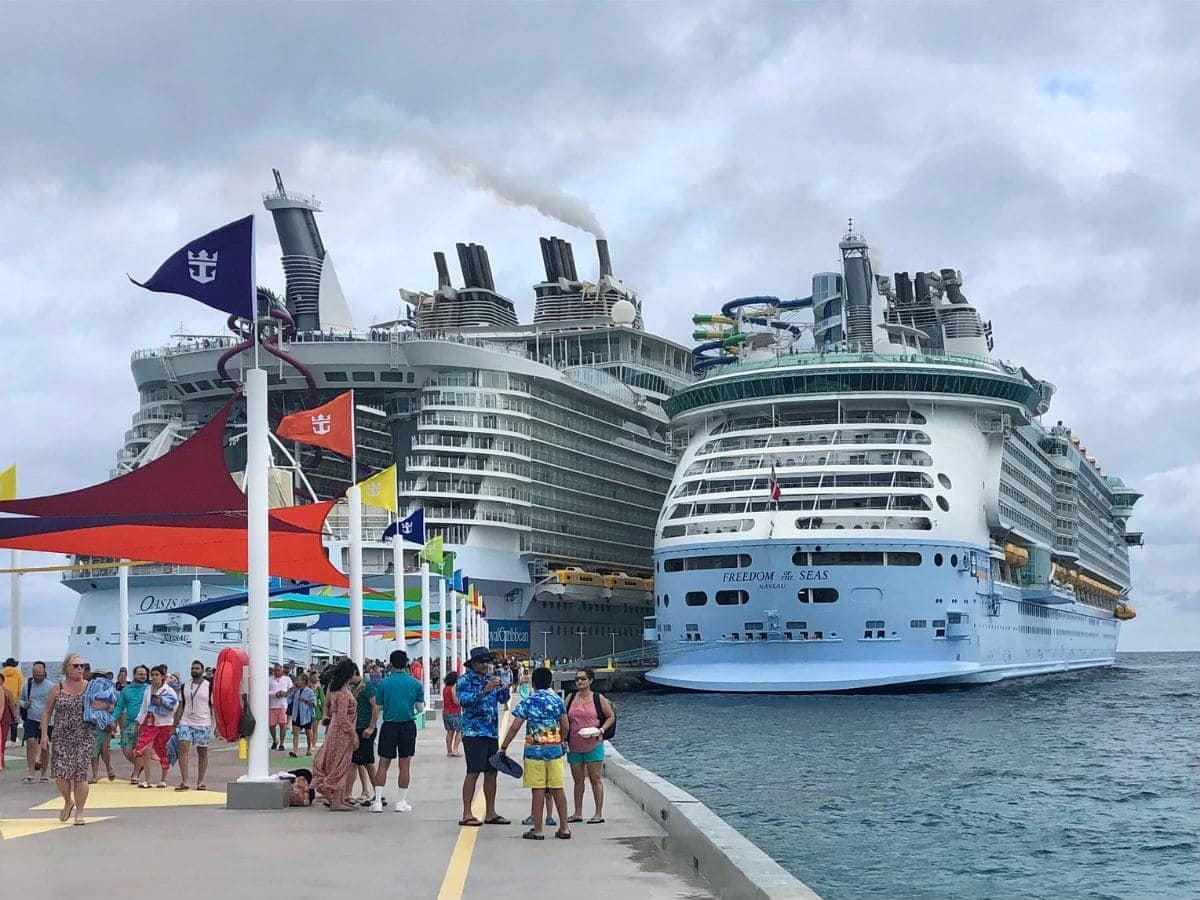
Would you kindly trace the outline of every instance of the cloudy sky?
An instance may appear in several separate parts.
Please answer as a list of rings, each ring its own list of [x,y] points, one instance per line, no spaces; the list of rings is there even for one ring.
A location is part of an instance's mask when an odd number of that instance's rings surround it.
[[[1069,422],[1103,465],[1146,493],[1130,527],[1146,531],[1147,547],[1133,552],[1137,621],[1124,632],[1122,649],[1200,648],[1200,481],[1197,359],[1198,5],[1141,3],[619,4],[9,4],[2,8],[0,107],[0,348],[7,378],[0,400],[0,467],[17,460],[25,496],[68,489],[106,478],[137,400],[127,361],[133,348],[161,345],[176,331],[218,332],[223,317],[181,299],[137,291],[123,273],[144,277],[178,245],[217,224],[256,210],[277,166],[289,187],[321,198],[320,226],[359,324],[393,318],[399,287],[429,289],[435,280],[430,252],[467,239],[487,244],[498,283],[528,319],[541,263],[536,237],[555,233],[574,241],[583,277],[596,274],[587,233],[548,214],[607,232],[617,274],[642,293],[648,328],[687,342],[691,315],[742,293],[807,294],[810,274],[836,264],[838,240],[850,216],[875,248],[876,271],[961,268],[967,294],[994,322],[997,352],[1059,385],[1051,417]],[[75,603],[51,576],[25,579],[26,653],[57,654]],[[272,228],[259,228],[259,281],[283,287]],[[0,603],[0,654],[7,649],[8,604]]]

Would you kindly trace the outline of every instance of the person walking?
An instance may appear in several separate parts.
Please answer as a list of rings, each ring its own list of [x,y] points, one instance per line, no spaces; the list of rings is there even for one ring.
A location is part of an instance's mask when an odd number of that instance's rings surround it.
[[[149,685],[150,671],[145,665],[136,665],[133,670],[133,681],[125,685],[119,694],[114,716],[120,729],[119,745],[125,758],[132,766],[130,784],[138,785],[142,767],[141,759],[135,752],[140,730],[138,721]]]
[[[48,677],[45,661],[38,660],[33,663],[30,678],[25,682],[24,691],[18,698],[18,705],[22,716],[26,750],[27,772],[24,783],[34,783],[34,771],[41,771],[40,782],[49,782],[49,751],[41,741],[44,721],[48,740],[52,730],[49,726],[49,720],[45,715],[45,706],[54,685]]]
[[[486,647],[471,648],[468,657],[469,670],[462,675],[455,684],[457,699],[462,709],[463,725],[462,730],[466,769],[462,790],[463,811],[460,826],[478,827],[482,824],[497,825],[509,825],[511,821],[497,813],[496,806],[497,770],[489,760],[499,749],[498,732],[498,705],[508,703],[510,693],[502,687],[500,678],[490,671],[496,656]],[[482,823],[471,811],[478,780],[482,773],[484,782],[485,814]]]
[[[115,780],[115,774],[112,768],[110,745],[112,734],[115,729],[112,713],[119,698],[109,673],[96,671],[88,681],[88,686],[85,694],[84,717],[94,728],[95,740],[91,756],[91,777],[88,783],[95,784],[99,779],[99,763],[104,763],[109,782]],[[101,699],[101,704],[94,703]]]
[[[205,668],[199,660],[193,660],[190,669],[190,681],[181,688],[181,699],[175,717],[175,733],[178,738],[180,782],[175,791],[185,791],[190,789],[189,780],[190,754],[193,746],[196,750],[197,764],[196,790],[206,790],[205,777],[208,765],[208,749],[213,732],[214,716],[211,703],[213,683],[205,678]]]
[[[7,708],[7,726],[0,726],[0,766],[4,765],[2,760],[4,747],[10,740],[15,743],[17,739],[17,722],[16,707],[25,679],[18,662],[14,657],[9,657],[5,661],[3,666],[0,670],[1,687],[9,692],[13,699],[14,707]]]
[[[53,716],[55,724],[55,750],[51,764],[51,774],[55,779],[64,803],[58,819],[65,824],[75,814],[75,825],[85,825],[84,811],[89,791],[90,758],[95,739],[93,726],[85,720],[83,713],[87,683],[84,678],[84,661],[76,654],[68,654],[61,665],[65,679],[51,688],[43,710],[42,721],[49,722]],[[49,751],[49,728],[41,731],[40,740],[43,750]]]
[[[353,772],[347,776],[346,795],[350,794],[353,787],[355,772],[361,784],[361,793],[355,800],[362,806],[373,804],[375,797],[375,780],[376,776],[375,753],[376,727],[381,711],[376,699],[377,691],[374,685],[359,673],[351,679],[351,691],[356,701],[356,717],[355,726],[359,743],[352,756]]]
[[[134,753],[141,760],[142,778],[138,784],[139,788],[149,788],[148,776],[150,772],[149,762],[152,756],[156,758],[160,766],[160,778],[156,786],[160,788],[167,788],[166,775],[170,765],[167,748],[175,723],[175,710],[179,701],[178,695],[167,682],[168,675],[166,665],[156,665],[150,672],[150,686],[144,695],[142,707],[138,716],[139,734]]]
[[[411,778],[411,759],[415,753],[416,739],[415,712],[423,708],[424,688],[421,682],[406,672],[408,657],[404,651],[396,650],[390,656],[391,673],[376,685],[377,702],[383,710],[378,749],[379,761],[375,777],[376,793],[371,808],[371,812],[382,812],[388,772],[392,759],[398,759],[397,784],[398,792],[393,812],[408,812],[413,809],[407,801]]]
[[[531,790],[531,828],[522,835],[523,839],[544,840],[543,819],[546,796],[552,797],[560,820],[565,824],[554,833],[557,839],[571,839],[571,832],[566,823],[566,798],[564,788],[563,756],[568,720],[563,700],[551,690],[553,678],[551,670],[540,666],[532,675],[534,691],[529,698],[521,700],[513,712],[513,720],[499,749],[504,754],[524,724],[525,735],[523,785]]]
[[[299,734],[304,733],[306,741],[306,755],[312,755],[314,743],[316,697],[315,693],[308,685],[307,675],[297,674],[290,696],[289,706],[292,728],[292,747],[288,757],[298,758]]]
[[[351,659],[343,659],[333,668],[328,683],[328,715],[325,741],[317,752],[313,762],[313,788],[328,799],[330,811],[346,811],[354,808],[345,802],[348,778],[351,771],[353,753],[358,743],[355,726],[357,703],[349,688],[350,681],[359,671],[357,666]]]
[[[285,750],[284,742],[286,735],[288,721],[287,706],[287,698],[293,686],[292,680],[285,674],[283,665],[276,663],[268,680],[269,704],[269,718],[268,725],[272,741],[271,750]],[[278,736],[276,740],[276,728]]]
[[[568,758],[573,780],[573,815],[566,821],[574,823],[583,822],[582,811],[586,783],[590,783],[595,807],[594,816],[588,820],[588,824],[600,824],[605,821],[603,815],[604,789],[603,780],[604,732],[615,723],[615,714],[610,702],[602,695],[593,692],[594,670],[588,667],[578,669],[575,678],[576,691],[568,696],[566,706],[569,721],[568,738]]]
[[[4,771],[7,737],[10,732],[15,736],[15,722],[17,714],[17,700],[5,684],[0,683],[0,771]]]
[[[442,690],[442,715],[446,736],[446,752],[448,757],[460,757],[461,753],[457,752],[462,740],[462,710],[457,700],[454,687],[458,679],[457,672],[450,671],[446,675],[445,684]]]

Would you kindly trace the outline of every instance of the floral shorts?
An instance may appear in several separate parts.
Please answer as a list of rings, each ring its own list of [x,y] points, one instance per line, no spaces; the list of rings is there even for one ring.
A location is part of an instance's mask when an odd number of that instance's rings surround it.
[[[211,728],[205,727],[184,725],[180,724],[176,729],[176,734],[180,742],[186,741],[199,748],[204,747],[208,747],[211,739]]]
[[[447,732],[462,732],[462,717],[460,713],[443,713],[443,719],[444,727]]]

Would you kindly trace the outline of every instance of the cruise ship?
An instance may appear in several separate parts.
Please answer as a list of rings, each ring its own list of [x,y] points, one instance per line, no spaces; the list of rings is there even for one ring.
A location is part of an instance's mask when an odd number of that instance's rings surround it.
[[[652,612],[652,553],[655,524],[675,467],[663,402],[693,381],[691,349],[644,331],[639,296],[614,275],[607,242],[598,239],[594,281],[582,276],[571,243],[553,236],[539,241],[546,278],[534,286],[534,321],[521,325],[514,301],[497,290],[486,248],[473,242],[456,245],[463,282],[455,287],[444,253],[434,253],[436,284],[426,291],[401,290],[399,312],[393,320],[357,328],[316,221],[317,199],[287,190],[276,170],[275,189],[263,196],[281,245],[284,290],[259,290],[260,317],[285,322],[270,350],[269,399],[271,419],[327,401],[352,387],[355,392],[359,478],[398,462],[402,515],[424,506],[428,537],[440,535],[484,596],[496,643],[511,655],[596,656],[641,645],[644,617]],[[226,401],[248,363],[246,323],[230,321],[230,334],[177,335],[169,346],[138,350],[131,361],[140,401],[111,474],[118,476],[169,451],[203,424]],[[244,643],[244,609],[238,608],[202,621],[193,644],[193,619],[171,611],[182,604],[240,591],[240,575],[147,564],[131,569],[130,657],[184,671],[196,648],[207,663],[224,646]],[[82,559],[63,581],[80,595],[69,646],[97,665],[115,666],[118,644],[118,578],[110,560]],[[349,461],[311,448],[275,446],[275,504],[341,497],[350,482]],[[321,623],[310,619],[278,624],[271,656],[295,663],[346,651],[347,631],[314,631]],[[365,510],[364,573],[390,590],[390,544],[381,540],[388,521]],[[341,509],[331,516],[328,548],[334,564],[346,571],[347,517]],[[226,450],[232,472],[245,466],[235,413]],[[383,641],[367,641],[367,653],[386,655]]]
[[[1142,534],[1125,529],[1139,493],[1102,468],[1069,426],[1045,421],[1055,388],[1026,369],[994,358],[992,330],[963,292],[961,272],[951,269],[885,276],[873,274],[868,243],[851,229],[839,244],[842,270],[815,274],[810,297],[746,297],[726,303],[719,314],[696,315],[696,381],[667,400],[673,439],[683,451],[656,529],[654,613],[645,635],[657,643],[659,663],[649,680],[682,689],[740,692],[820,692],[907,686],[974,684],[1113,664],[1121,623],[1132,618],[1128,548],[1142,544]]]

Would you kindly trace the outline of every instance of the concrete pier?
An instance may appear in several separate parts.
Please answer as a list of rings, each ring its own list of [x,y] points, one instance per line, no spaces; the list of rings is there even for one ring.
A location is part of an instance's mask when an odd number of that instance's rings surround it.
[[[677,813],[660,780],[614,755],[609,770],[604,825],[575,824],[571,841],[555,840],[548,828],[546,842],[522,841],[520,820],[530,813],[529,793],[517,780],[500,776],[498,809],[514,823],[510,826],[458,827],[463,759],[445,757],[442,724],[433,722],[419,734],[410,793],[411,813],[330,812],[322,806],[264,811],[226,809],[225,786],[245,770],[234,746],[217,741],[211,749],[206,791],[176,792],[178,769],[168,774],[169,789],[140,789],[128,784],[129,765],[113,751],[117,781],[92,785],[85,828],[58,823],[62,802],[53,783],[24,784],[24,756],[9,744],[8,768],[0,774],[0,865],[7,893],[15,897],[67,897],[94,893],[98,879],[119,879],[131,847],[155,862],[147,862],[173,900],[207,900],[225,890],[237,895],[261,893],[300,900],[350,892],[448,900],[468,895],[514,898],[566,892],[575,898],[810,898],[813,894],[781,870],[737,872],[720,846],[730,835],[717,829],[710,844],[693,834],[685,836],[675,825],[703,810],[719,825],[731,830],[686,793],[687,816]],[[271,772],[309,765],[308,760],[271,753]],[[585,800],[585,818],[592,810],[590,794]],[[482,796],[476,796],[476,812],[482,815]],[[655,789],[664,800],[646,800]]]

